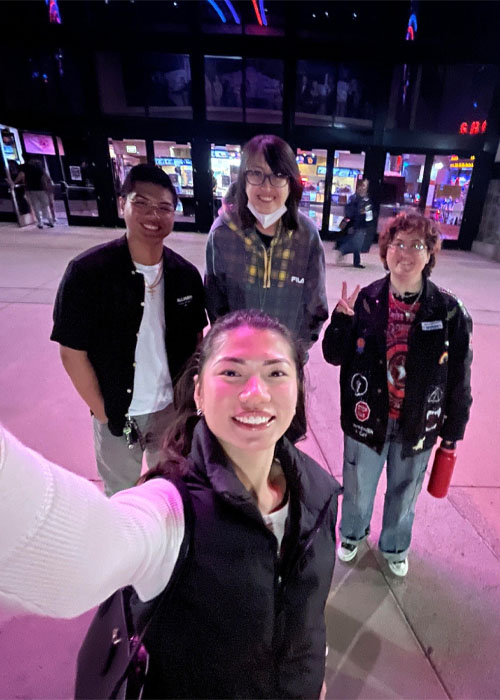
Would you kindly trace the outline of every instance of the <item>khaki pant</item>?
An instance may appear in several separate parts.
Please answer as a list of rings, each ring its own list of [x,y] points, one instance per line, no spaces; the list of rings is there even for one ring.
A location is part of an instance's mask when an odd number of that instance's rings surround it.
[[[129,488],[135,485],[141,474],[143,458],[143,454],[149,469],[156,467],[162,456],[161,446],[164,433],[172,421],[175,414],[173,403],[158,412],[133,417],[142,435],[145,449],[137,442],[130,447],[124,435],[117,437],[111,434],[107,425],[100,422],[94,417],[93,422],[94,444],[98,471],[103,481],[105,493],[109,496],[121,490]]]

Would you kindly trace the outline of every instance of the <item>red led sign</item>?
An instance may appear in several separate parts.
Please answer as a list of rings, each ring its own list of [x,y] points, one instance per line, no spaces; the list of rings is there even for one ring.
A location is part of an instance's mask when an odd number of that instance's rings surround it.
[[[485,120],[481,122],[477,121],[467,122],[465,121],[460,124],[459,131],[460,134],[468,134],[472,135],[476,134],[485,133],[487,126],[487,121]]]

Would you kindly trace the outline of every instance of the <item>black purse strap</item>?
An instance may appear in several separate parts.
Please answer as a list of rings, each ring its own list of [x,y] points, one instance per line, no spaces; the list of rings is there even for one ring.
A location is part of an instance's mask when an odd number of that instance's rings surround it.
[[[130,598],[125,598],[125,589],[121,590],[126,617],[130,620],[134,642],[127,665],[116,683],[110,696],[111,699],[116,698],[120,689],[128,674],[131,667],[135,662],[138,654],[142,646],[143,640],[154,617],[168,602],[184,568],[191,549],[191,541],[193,530],[194,517],[190,494],[184,482],[180,479],[169,479],[178,490],[182,498],[184,514],[184,535],[177,560],[170,578],[164,590],[152,601],[145,614],[141,616],[141,632],[135,630],[136,625],[133,620],[133,616],[130,610]]]

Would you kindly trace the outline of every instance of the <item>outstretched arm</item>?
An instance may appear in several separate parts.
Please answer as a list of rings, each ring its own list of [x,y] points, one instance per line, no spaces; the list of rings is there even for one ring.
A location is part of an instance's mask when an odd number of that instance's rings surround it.
[[[0,604],[52,617],[74,617],[100,603],[120,587],[132,584],[142,600],[149,600],[161,592],[169,580],[179,553],[184,534],[184,517],[181,496],[173,484],[165,479],[154,479],[138,487],[121,492],[108,500],[91,482],[53,464],[22,444],[0,425],[0,586]]]

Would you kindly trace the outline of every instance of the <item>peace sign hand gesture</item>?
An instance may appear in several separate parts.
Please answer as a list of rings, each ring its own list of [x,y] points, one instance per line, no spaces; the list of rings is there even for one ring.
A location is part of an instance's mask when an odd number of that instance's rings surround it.
[[[353,293],[348,297],[347,290],[347,285],[344,280],[342,283],[342,289],[341,298],[338,302],[335,308],[335,312],[342,313],[346,315],[353,316],[354,314],[354,306],[360,290],[360,285],[357,285]]]

